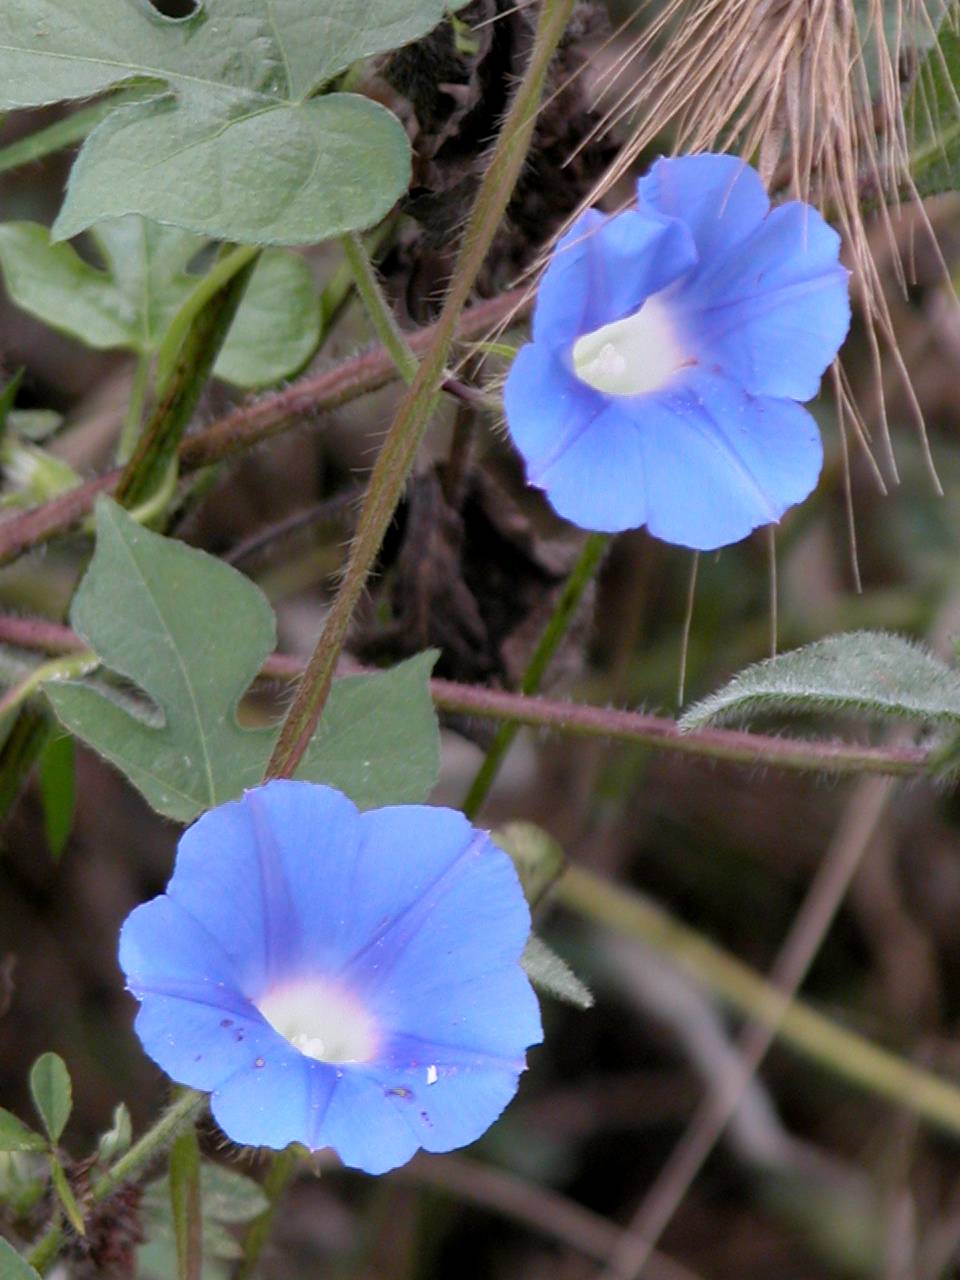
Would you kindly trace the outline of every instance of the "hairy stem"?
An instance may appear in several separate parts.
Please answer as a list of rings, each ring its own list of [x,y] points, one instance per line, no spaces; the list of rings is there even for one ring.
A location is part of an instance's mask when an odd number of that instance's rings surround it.
[[[449,291],[432,340],[407,395],[403,399],[375,464],[342,582],[317,645],[280,732],[267,772],[268,777],[291,777],[312,736],[327,699],[349,624],[395,510],[436,402],[460,316],[503,215],[526,156],[544,86],[547,69],[568,22],[574,0],[545,0],[540,12],[533,52],[501,130],[493,156],[482,182],[464,236]]]
[[[585,592],[597,571],[608,540],[607,535],[591,534],[586,540],[546,627],[538,642],[521,682],[521,694],[535,695],[575,615]],[[462,807],[465,815],[472,820],[478,813],[487,797],[501,765],[521,726],[521,722],[514,720],[504,723],[498,731],[473,781]]]
[[[935,754],[911,745],[870,746],[840,741],[805,740],[720,728],[681,733],[674,720],[645,713],[506,692],[434,678],[429,685],[435,705],[441,710],[524,725],[580,737],[601,738],[646,746],[652,749],[750,767],[774,767],[794,772],[813,772],[833,776],[869,775],[920,776],[931,765]],[[49,654],[72,653],[86,649],[82,640],[67,627],[41,619],[0,615],[0,643]],[[300,658],[276,653],[266,661],[260,675],[266,679],[297,680],[305,669]]]
[[[302,378],[280,391],[252,400],[180,443],[176,456],[183,472],[195,471],[237,455],[302,422],[304,417],[333,410],[394,381],[399,374],[387,351],[380,349],[351,358],[328,370]],[[99,494],[115,492],[122,473],[119,469],[97,477],[37,507],[0,522],[0,565],[7,564],[33,547],[71,528],[89,514]],[[522,315],[532,299],[525,291],[517,290],[477,304],[463,314],[457,328],[457,336],[464,340],[477,339],[501,322]],[[415,353],[426,350],[436,333],[436,326],[426,327],[409,336],[410,344]],[[455,394],[461,390],[455,379],[443,379]]]
[[[374,329],[384,348],[390,355],[402,378],[408,385],[412,384],[418,370],[418,360],[400,329],[385,296],[363,239],[354,232],[342,238],[341,243],[357,289]]]

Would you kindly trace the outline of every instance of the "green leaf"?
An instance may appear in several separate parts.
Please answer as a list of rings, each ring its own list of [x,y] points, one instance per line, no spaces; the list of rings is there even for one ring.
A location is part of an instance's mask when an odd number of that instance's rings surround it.
[[[198,1280],[201,1273],[203,1240],[203,1219],[201,1205],[200,1170],[200,1156],[196,1130],[192,1127],[176,1139],[170,1153],[169,1172],[171,1211],[176,1249],[178,1280]]]
[[[905,105],[905,116],[909,126],[909,145],[913,178],[920,196],[925,196],[960,189],[960,62],[960,37],[951,21],[943,21],[936,44],[920,62],[912,91]]]
[[[114,1108],[112,1126],[99,1140],[97,1157],[100,1163],[108,1165],[128,1150],[132,1140],[132,1122],[128,1108],[123,1102]]]
[[[111,500],[102,498],[97,506],[96,554],[73,601],[72,625],[109,668],[137,686],[153,703],[157,712],[132,711],[128,701],[88,682],[48,684],[46,693],[61,723],[121,769],[159,813],[188,822],[202,811],[237,797],[260,781],[277,732],[276,728],[244,729],[237,724],[235,707],[274,646],[274,616],[264,596],[246,577],[207,554],[142,528]],[[424,653],[387,672],[336,680],[321,723],[297,771],[297,777],[338,786],[361,806],[424,800],[436,778],[440,739],[427,681],[436,655]]]
[[[953,726],[960,722],[960,674],[918,644],[893,634],[866,631],[834,636],[746,668],[722,689],[690,708],[679,721],[680,730],[689,731],[710,724],[740,721],[766,713],[817,712],[942,723]]]
[[[557,841],[536,824],[524,821],[514,821],[503,825],[491,833],[494,843],[509,854],[514,863],[528,902],[532,908],[538,903],[562,873],[566,864],[565,854]]]
[[[99,268],[84,260],[70,245],[52,242],[48,229],[31,221],[0,224],[0,264],[9,294],[17,305],[53,328],[95,349],[125,349],[148,357],[155,353],[174,317],[201,277],[186,270],[209,243],[194,234],[133,215],[101,223],[92,234],[104,266]],[[308,264],[298,255],[277,248],[262,254],[215,367],[216,375],[245,389],[268,385],[296,373],[316,348],[320,331],[320,301]]]
[[[47,1143],[43,1136],[32,1130],[6,1109],[0,1108],[0,1151],[9,1152],[36,1151],[46,1149]]]
[[[41,1280],[40,1275],[13,1247],[8,1240],[0,1236],[0,1280]]]
[[[563,959],[558,955],[536,934],[531,934],[521,958],[521,963],[531,982],[545,993],[582,1010],[590,1009],[594,1004],[594,998],[588,987],[577,977]]]
[[[62,1059],[56,1053],[46,1052],[38,1058],[31,1069],[29,1080],[31,1093],[34,1104],[52,1143],[58,1143],[72,1110],[72,1089],[68,1070]]]
[[[228,1269],[226,1265],[240,1257],[240,1249],[235,1238],[226,1228],[231,1225],[244,1223],[256,1217],[269,1206],[261,1187],[250,1178],[205,1160],[200,1169],[203,1228],[202,1280],[226,1280]],[[170,1179],[165,1176],[146,1187],[143,1204],[147,1243],[138,1250],[137,1275],[145,1280],[167,1280],[177,1273],[175,1234],[171,1212]]]
[[[75,783],[75,755],[73,738],[55,732],[45,745],[39,760],[39,776],[45,834],[49,850],[54,859],[58,859],[62,853],[72,830],[75,810],[76,792]]]
[[[5,0],[0,10],[0,110],[86,97],[131,80],[157,82],[154,99],[116,108],[89,136],[72,171],[55,235],[66,239],[103,218],[134,212],[220,239],[266,244],[315,242],[377,222],[405,190],[409,179],[409,147],[403,127],[390,112],[367,98],[341,92],[315,97],[316,91],[358,59],[397,47],[427,33],[443,17],[443,0],[206,0],[190,18],[166,20],[145,0]]]

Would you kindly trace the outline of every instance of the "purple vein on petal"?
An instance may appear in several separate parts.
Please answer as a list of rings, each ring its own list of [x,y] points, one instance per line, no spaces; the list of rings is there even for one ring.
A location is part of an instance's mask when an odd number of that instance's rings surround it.
[[[393,962],[417,934],[424,921],[433,909],[437,899],[446,883],[462,865],[484,845],[488,838],[485,832],[477,832],[474,837],[455,858],[427,885],[423,887],[416,898],[398,913],[385,922],[339,969],[338,976],[344,976],[363,962],[370,952],[383,946],[389,939],[393,944],[389,960]],[[380,972],[385,977],[393,963]],[[394,934],[400,935],[395,941]]]
[[[248,791],[244,798],[252,817],[263,908],[264,973],[267,989],[290,976],[291,960],[302,953],[302,934],[299,916],[293,904],[283,867],[282,856],[260,794],[256,791]]]

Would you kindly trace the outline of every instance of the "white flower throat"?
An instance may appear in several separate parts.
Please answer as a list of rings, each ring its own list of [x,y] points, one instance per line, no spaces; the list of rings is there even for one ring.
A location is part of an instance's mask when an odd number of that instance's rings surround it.
[[[684,366],[692,361],[681,345],[673,318],[661,295],[657,294],[648,299],[636,313],[603,326],[578,338],[572,348],[574,371],[582,382],[606,394],[631,396],[659,390]]]
[[[380,1039],[375,1021],[356,1000],[325,982],[307,979],[271,991],[257,1003],[258,1010],[269,1024],[293,1046],[306,1056],[330,1063],[370,1061],[377,1051]]]

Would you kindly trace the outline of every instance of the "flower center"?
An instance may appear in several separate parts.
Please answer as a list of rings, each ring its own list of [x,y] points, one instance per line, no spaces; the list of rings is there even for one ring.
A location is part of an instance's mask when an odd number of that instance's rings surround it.
[[[259,1011],[275,1030],[304,1055],[319,1060],[332,1063],[369,1061],[377,1051],[380,1038],[375,1021],[356,1000],[326,983],[315,980],[304,980],[270,991],[257,1005]]]
[[[668,382],[678,369],[691,362],[688,354],[682,349],[670,311],[660,295],[653,295],[636,313],[581,336],[573,345],[572,354],[575,373],[580,380],[599,391],[615,395],[636,395],[658,390]]]

